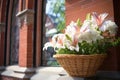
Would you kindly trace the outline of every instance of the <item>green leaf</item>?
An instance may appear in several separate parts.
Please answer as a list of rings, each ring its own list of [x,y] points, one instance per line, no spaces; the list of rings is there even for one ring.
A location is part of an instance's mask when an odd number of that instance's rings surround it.
[[[78,18],[77,21],[77,25],[79,28],[82,24],[81,20]]]
[[[89,12],[86,16],[86,18],[87,20],[91,20],[91,14]]]
[[[69,35],[66,34],[66,36],[65,34],[66,38],[72,42],[72,40]]]

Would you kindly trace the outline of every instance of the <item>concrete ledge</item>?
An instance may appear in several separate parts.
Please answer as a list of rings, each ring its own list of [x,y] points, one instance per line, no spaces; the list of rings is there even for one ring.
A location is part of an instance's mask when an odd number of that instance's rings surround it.
[[[10,71],[5,71],[0,74],[3,76],[7,76],[11,77],[14,72],[9,70]]]
[[[6,71],[3,71],[1,75],[4,76],[8,77],[17,78],[22,80],[26,79],[24,80],[120,80],[120,72],[104,71],[99,71],[96,76],[88,78],[74,77],[69,76],[65,70],[61,67],[44,67],[34,68],[36,69],[32,68],[27,68],[21,67],[14,65],[16,66],[10,66],[6,68]]]
[[[58,80],[98,80],[94,78],[95,77],[87,78],[75,77],[67,76],[63,76],[57,79]]]
[[[61,67],[40,67],[36,69],[36,72],[39,73],[44,73],[42,72],[46,73],[59,74],[57,75],[62,74],[63,74],[63,75],[68,73]]]
[[[25,9],[25,10],[18,12],[16,16],[18,17],[18,19],[19,25],[18,23],[19,27],[22,27],[23,22],[24,24],[31,25],[32,24],[33,26],[34,20],[34,10],[30,9]]]
[[[18,12],[16,16],[19,17],[20,17],[26,14],[34,14],[34,10],[30,9],[26,9],[20,12]]]
[[[62,77],[60,76],[64,76],[68,75],[65,70],[61,67],[40,67],[36,69],[36,74],[33,76],[32,76],[30,80],[58,80],[58,78]]]
[[[60,76],[61,75],[49,73],[37,73],[36,75],[32,76],[30,80],[57,80]]]
[[[4,66],[0,66],[0,76],[5,69],[5,67]]]
[[[30,79],[35,73],[35,69],[31,68],[20,67],[16,65],[12,66],[8,66],[5,71],[4,71],[0,74],[3,76],[16,78],[23,79]]]
[[[35,69],[33,68],[19,67],[18,65],[13,65],[15,66],[10,66],[5,69],[7,70],[11,70],[15,72],[22,73],[28,73],[35,72]]]

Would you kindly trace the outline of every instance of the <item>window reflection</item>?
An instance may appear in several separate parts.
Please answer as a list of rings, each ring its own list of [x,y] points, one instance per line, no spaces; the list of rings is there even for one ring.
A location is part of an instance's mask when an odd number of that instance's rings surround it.
[[[11,19],[12,21],[11,25],[10,38],[10,64],[13,65],[14,64],[18,64],[18,59],[19,45],[19,32],[18,19],[16,16],[16,15],[18,12],[18,0],[16,0],[15,2],[14,0],[13,6],[13,10],[11,18],[13,19]]]
[[[43,44],[49,41],[51,41],[51,38],[54,34],[59,33],[64,29],[65,25],[65,0],[46,0],[46,4],[45,7],[46,5],[45,11],[45,15],[44,13],[45,17],[45,21],[44,25],[45,25],[43,28],[43,35],[44,33],[43,40]],[[55,53],[53,48],[49,47],[46,51],[43,52],[42,61],[44,66],[58,66],[58,64],[54,58],[53,57],[53,56]]]

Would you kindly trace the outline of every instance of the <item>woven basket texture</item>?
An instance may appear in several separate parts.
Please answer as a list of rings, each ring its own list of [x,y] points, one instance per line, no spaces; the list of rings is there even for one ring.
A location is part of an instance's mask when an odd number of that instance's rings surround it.
[[[64,54],[57,54],[53,56],[55,57],[53,58],[56,58],[58,62],[67,72],[70,76],[79,77],[90,77],[95,75],[99,67],[100,67],[104,60],[106,56],[105,54],[101,54],[89,55],[78,55]]]

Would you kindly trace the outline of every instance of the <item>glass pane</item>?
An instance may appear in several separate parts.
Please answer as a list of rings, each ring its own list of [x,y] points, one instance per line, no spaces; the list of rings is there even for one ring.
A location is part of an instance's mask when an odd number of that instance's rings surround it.
[[[12,17],[11,30],[10,34],[11,32],[10,36],[11,34],[10,39],[10,64],[12,65],[13,64],[17,64],[18,62],[18,56],[19,42],[19,31],[18,20],[16,16],[16,15],[18,12],[18,0],[15,0],[13,4],[13,8],[12,12],[13,10],[12,14],[11,19]]]
[[[49,41],[51,41],[51,37],[55,34],[60,32],[64,29],[65,25],[65,0],[46,0],[45,9],[45,15],[44,13],[45,18],[43,30],[43,35],[44,33],[43,38],[43,44]],[[58,64],[54,58],[53,57],[53,56],[55,53],[53,48],[49,48],[45,51],[43,51],[42,60],[43,65],[48,66],[58,66]]]

